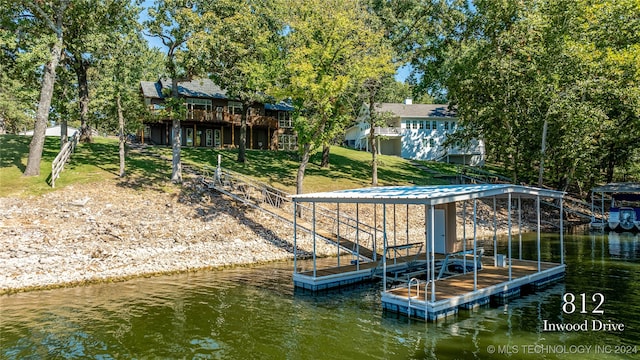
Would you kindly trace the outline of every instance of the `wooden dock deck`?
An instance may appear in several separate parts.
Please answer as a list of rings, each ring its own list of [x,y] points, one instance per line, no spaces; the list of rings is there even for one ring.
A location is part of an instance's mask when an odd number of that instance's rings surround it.
[[[380,261],[369,261],[356,264],[319,268],[315,270],[309,270],[293,273],[294,285],[301,288],[315,291],[328,289],[370,280],[374,278],[377,273],[381,273],[383,265]],[[387,260],[387,272],[401,271],[410,267],[416,263],[426,261],[426,254],[422,253],[418,253]]]
[[[435,301],[432,301],[431,283],[424,281],[416,281],[411,283],[411,287],[404,285],[385,291],[382,297],[383,309],[430,321],[436,321],[450,315],[457,313],[459,308],[469,309],[481,305],[488,304],[493,297],[501,300],[520,295],[521,287],[528,286],[534,290],[564,277],[565,265],[555,263],[541,262],[539,272],[537,261],[522,260],[512,259],[511,278],[509,280],[509,267],[498,267],[494,266],[493,257],[485,256],[483,260],[483,269],[477,272],[477,285],[474,291],[474,273],[461,274],[440,279],[435,282]]]

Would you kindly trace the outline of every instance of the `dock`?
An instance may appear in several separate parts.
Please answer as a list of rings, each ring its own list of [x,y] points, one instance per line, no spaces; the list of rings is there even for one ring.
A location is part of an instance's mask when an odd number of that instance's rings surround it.
[[[508,267],[494,267],[491,258],[483,263],[483,269],[476,274],[476,286],[474,291],[474,273],[467,273],[436,280],[437,284],[435,294],[430,291],[428,282],[415,279],[405,286],[396,287],[382,295],[382,305],[385,310],[416,318],[432,321],[436,321],[455,314],[461,309],[472,309],[478,306],[489,304],[492,300],[499,303],[504,303],[507,299],[520,296],[521,290],[526,287],[528,291],[535,291],[563,278],[565,273],[565,265],[543,262],[539,271],[536,261],[513,260],[510,277]]]
[[[294,222],[294,269],[293,280],[295,287],[313,291],[320,291],[377,279],[382,279],[382,306],[384,310],[427,321],[436,321],[457,313],[459,309],[469,309],[489,303],[493,300],[503,301],[521,294],[522,289],[535,290],[562,279],[565,274],[563,228],[563,192],[509,184],[477,184],[471,185],[379,187],[309,194],[293,195],[294,220],[300,203],[305,203],[313,214],[310,227],[314,229],[316,203],[343,204],[342,211],[355,210],[354,218],[361,219],[360,212],[375,214],[370,228],[379,229],[381,236],[375,236],[372,248],[383,249],[382,254],[373,252],[373,262],[359,256],[356,248],[355,260],[341,265],[339,259],[335,265],[318,267],[314,253],[312,269],[298,268],[296,246],[298,228]],[[540,206],[542,198],[557,202],[560,210],[558,225],[560,232],[559,249],[552,250],[559,263],[542,261],[541,254],[542,247]],[[536,210],[537,233],[536,256],[530,259],[523,258],[522,241],[522,204],[525,200],[531,202]],[[493,223],[494,231],[492,253],[486,253],[477,235],[477,223]],[[508,216],[508,247],[498,252],[497,235],[497,210]],[[356,230],[354,238],[344,241],[349,244],[363,244]],[[493,216],[486,220],[486,206],[492,203]],[[484,203],[484,219],[480,219],[478,208],[480,200]],[[324,239],[327,235],[313,232],[313,241]],[[331,234],[335,243],[343,242],[340,234]],[[462,220],[462,232],[458,228],[458,220]],[[404,214],[396,218],[398,210]],[[498,210],[498,201],[503,208]]]

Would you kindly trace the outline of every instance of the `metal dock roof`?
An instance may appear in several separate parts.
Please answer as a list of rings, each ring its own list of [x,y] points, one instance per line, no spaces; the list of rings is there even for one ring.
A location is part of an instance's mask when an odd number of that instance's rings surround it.
[[[292,195],[292,199],[297,202],[322,202],[345,203],[384,203],[407,204],[422,204],[433,205],[489,197],[505,197],[510,194],[522,197],[540,197],[561,199],[565,193],[558,191],[508,184],[474,184],[471,185],[410,186],[399,186],[373,187],[306,194]]]

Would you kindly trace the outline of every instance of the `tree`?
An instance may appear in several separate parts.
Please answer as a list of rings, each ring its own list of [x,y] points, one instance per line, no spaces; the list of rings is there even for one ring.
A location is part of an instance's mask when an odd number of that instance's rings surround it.
[[[110,130],[116,130],[119,136],[120,177],[125,177],[125,146],[127,134],[133,132],[140,127],[140,120],[149,115],[144,103],[140,101],[139,88],[140,80],[152,78],[162,71],[164,58],[158,49],[149,49],[147,42],[142,38],[138,23],[131,23],[131,27],[128,32],[111,36],[108,44],[101,53],[101,57],[95,61],[99,70],[92,90],[94,94],[91,105],[103,118],[103,126]],[[111,120],[117,118],[117,123]]]
[[[304,0],[292,3],[286,16],[288,32],[285,36],[287,61],[285,67],[287,78],[283,85],[284,95],[291,98],[295,107],[294,126],[297,133],[301,157],[296,179],[297,193],[302,193],[304,173],[312,150],[325,143],[333,127],[344,123],[350,119],[346,97],[350,95],[350,89],[360,87],[365,79],[375,77],[382,73],[392,71],[390,50],[380,46],[383,34],[370,24],[375,20],[357,0],[346,1],[334,0],[328,1]]]
[[[200,17],[193,1],[183,0],[157,0],[152,8],[148,9],[150,19],[144,23],[150,35],[159,38],[167,49],[166,60],[166,69],[171,80],[171,92],[165,103],[167,112],[172,122],[172,173],[171,180],[175,183],[182,183],[182,170],[180,157],[181,147],[181,131],[180,120],[184,105],[179,97],[178,88],[179,81],[188,78],[190,74],[180,65],[184,58],[187,42],[197,30],[200,23]]]
[[[64,40],[65,50],[65,63],[72,70],[76,77],[78,115],[80,122],[80,141],[91,142],[91,133],[89,125],[90,86],[89,75],[90,70],[100,58],[100,52],[108,46],[111,39],[119,34],[126,33],[128,28],[137,21],[140,10],[131,0],[75,0],[68,12],[68,18],[73,20],[66,23],[66,35]]]
[[[25,176],[37,176],[40,172],[40,164],[43,149],[46,130],[56,74],[56,70],[62,54],[64,30],[63,23],[64,16],[69,4],[69,0],[62,0],[58,1],[45,3],[24,1],[19,3],[22,7],[21,10],[27,12],[33,20],[31,25],[36,27],[42,27],[48,29],[51,33],[52,44],[49,57],[44,67],[42,82],[34,130],[34,134],[31,141],[27,165],[23,174]]]
[[[456,104],[463,128],[450,141],[484,138],[488,156],[501,163],[512,172],[514,180],[546,182],[562,190],[574,185],[581,191],[602,179],[599,168],[606,168],[610,179],[614,168],[633,158],[627,154],[633,149],[631,138],[638,139],[638,51],[638,23],[631,20],[638,9],[637,1],[613,0],[596,4],[589,1],[567,2],[559,0],[541,0],[525,2],[507,2],[499,0],[476,1],[470,8],[452,1],[450,13],[464,14],[455,22],[444,22],[433,18],[434,24],[446,24],[437,40],[424,45],[414,43],[414,48],[430,50],[417,53],[413,61],[423,88],[445,87],[450,102]],[[612,23],[620,26],[614,32]]]
[[[16,133],[27,130],[32,126],[38,94],[39,77],[35,70],[45,62],[48,56],[49,48],[42,37],[30,36],[18,36],[21,32],[21,20],[16,12],[18,8],[12,8],[0,2],[0,6],[7,10],[0,15],[0,134],[9,133]]]
[[[195,60],[218,86],[226,90],[227,98],[241,101],[242,107],[240,141],[237,162],[245,163],[247,120],[251,109],[257,105],[273,99],[266,94],[273,82],[275,73],[282,62],[279,51],[281,36],[284,27],[278,12],[279,3],[275,2],[267,4],[261,1],[243,1],[223,0],[204,4],[202,10],[203,30],[197,33],[189,42],[189,48]]]

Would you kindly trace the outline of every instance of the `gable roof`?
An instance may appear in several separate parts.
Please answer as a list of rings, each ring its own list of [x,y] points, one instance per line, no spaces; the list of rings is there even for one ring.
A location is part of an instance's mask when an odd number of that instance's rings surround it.
[[[182,96],[213,99],[228,99],[226,91],[216,84],[209,78],[204,78],[200,79],[195,79],[188,81],[178,81],[178,94]],[[147,81],[140,81],[142,92],[144,97],[151,98],[164,99],[165,97],[162,92],[163,89],[171,90],[172,81],[168,77],[155,82]],[[293,111],[293,106],[285,101],[281,101],[276,104],[265,104],[265,108],[269,110]]]
[[[187,97],[212,98],[227,99],[226,91],[222,89],[211,80],[207,78],[195,79],[188,81],[178,81],[178,94]],[[162,93],[163,89],[171,90],[172,80],[167,78],[163,78],[155,82],[145,81],[141,81],[141,86],[144,97],[155,98],[162,98],[166,97]]]
[[[448,118],[452,118],[456,117],[456,113],[455,109],[450,109],[448,104],[415,104],[393,103],[380,103],[375,105],[378,112],[390,112],[399,117],[425,117]]]

